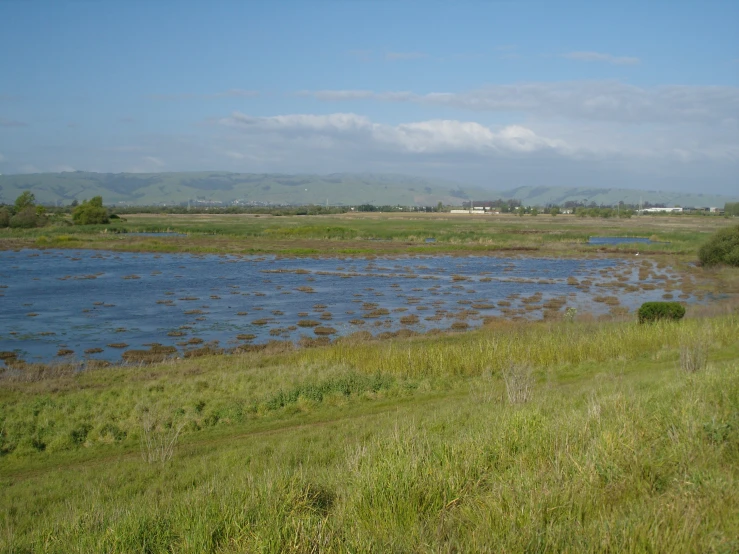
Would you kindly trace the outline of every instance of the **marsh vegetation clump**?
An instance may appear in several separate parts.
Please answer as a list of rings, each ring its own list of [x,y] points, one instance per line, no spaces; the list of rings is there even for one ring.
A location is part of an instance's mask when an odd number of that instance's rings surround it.
[[[314,328],[314,334],[319,335],[330,335],[338,333],[336,332],[338,331],[334,328],[325,326],[319,326]]]
[[[377,318],[391,314],[389,310],[384,308],[377,308],[365,313],[363,317],[366,318]]]
[[[327,346],[331,344],[331,339],[326,336],[314,337],[304,336],[299,337],[298,346],[302,348],[313,348]]]
[[[121,354],[121,358],[126,362],[131,363],[141,363],[145,364],[158,363],[163,361],[168,357],[168,353],[154,351],[153,349],[147,350],[139,350],[133,349],[125,351]]]
[[[414,314],[411,314],[406,316],[402,316],[400,319],[400,323],[404,325],[413,325],[418,324],[420,320],[418,316]]]
[[[215,347],[217,346],[209,344],[199,348],[185,350],[183,354],[185,358],[192,358],[217,355],[223,354],[225,350]]]

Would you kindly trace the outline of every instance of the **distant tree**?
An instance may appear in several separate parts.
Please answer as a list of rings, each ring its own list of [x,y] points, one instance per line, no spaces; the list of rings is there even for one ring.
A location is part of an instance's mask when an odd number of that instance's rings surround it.
[[[440,200],[437,204],[436,211],[439,212],[443,211],[443,204]]]
[[[74,208],[78,206],[79,202],[78,203],[77,199],[73,199],[73,200],[70,205],[70,207]]]
[[[552,207],[551,207],[549,212],[552,216],[556,216],[561,213],[559,207],[555,206],[554,206]]]
[[[17,214],[22,211],[28,207],[34,206],[36,202],[35,195],[29,191],[25,191],[16,199],[15,204],[15,210]]]
[[[10,222],[11,215],[8,209],[3,207],[4,208],[0,208],[0,228],[4,228],[9,226]]]
[[[85,200],[72,211],[72,218],[75,225],[105,224],[109,223],[109,215],[107,209],[103,207],[103,201],[101,196],[96,196],[89,200]]]
[[[739,202],[732,202],[734,203],[727,202],[724,209],[725,211],[725,215],[732,216],[739,216]]]
[[[531,209],[530,214],[533,216],[537,216],[539,214],[539,210],[535,207]]]

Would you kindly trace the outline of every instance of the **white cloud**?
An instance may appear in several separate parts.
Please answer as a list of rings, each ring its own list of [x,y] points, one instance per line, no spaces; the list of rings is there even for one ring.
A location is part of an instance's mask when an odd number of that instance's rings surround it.
[[[427,154],[457,152],[468,152],[494,154],[530,152],[547,149],[564,151],[569,148],[564,142],[539,136],[530,129],[516,125],[505,127],[497,131],[478,123],[452,120],[433,120],[390,125],[373,122],[366,117],[350,113],[338,113],[326,115],[297,114],[266,117],[254,117],[237,112],[219,121],[223,125],[235,128],[250,136],[265,135],[278,135],[284,141],[309,138],[323,140],[314,144],[341,149],[353,144],[365,148]]]
[[[562,57],[574,60],[590,62],[603,62],[615,65],[635,65],[640,63],[640,59],[636,57],[632,57],[614,56],[610,54],[587,51],[576,51],[563,54]]]
[[[617,81],[577,81],[550,83],[529,83],[506,85],[494,85],[466,92],[434,92],[423,94],[399,91],[393,92],[377,92],[365,90],[336,90],[302,91],[301,95],[310,95],[321,101],[372,100],[384,102],[408,102],[428,106],[442,106],[481,112],[516,112],[531,116],[618,122],[632,124],[689,122],[710,125],[720,124],[736,127],[739,123],[739,87],[670,85],[650,88],[625,84]]]

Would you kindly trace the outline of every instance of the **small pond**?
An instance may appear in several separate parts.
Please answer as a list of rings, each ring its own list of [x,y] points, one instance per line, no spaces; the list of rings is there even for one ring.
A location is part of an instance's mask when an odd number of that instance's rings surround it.
[[[482,325],[487,318],[528,318],[556,317],[569,307],[596,315],[628,312],[646,301],[667,298],[690,302],[696,300],[689,288],[681,292],[681,277],[667,267],[661,269],[646,259],[567,259],[431,256],[365,259],[313,259],[220,255],[127,253],[54,249],[46,250],[0,251],[0,351],[13,351],[26,362],[55,360],[65,353],[77,359],[89,358],[118,361],[127,349],[145,349],[152,343],[177,347],[178,354],[217,340],[221,349],[276,340],[298,341],[325,335],[331,338],[363,330],[385,337],[402,329],[420,333],[435,329],[465,329]]]
[[[622,244],[639,243],[652,244],[653,242],[650,238],[632,237],[589,237],[589,244],[604,245],[611,245]]]

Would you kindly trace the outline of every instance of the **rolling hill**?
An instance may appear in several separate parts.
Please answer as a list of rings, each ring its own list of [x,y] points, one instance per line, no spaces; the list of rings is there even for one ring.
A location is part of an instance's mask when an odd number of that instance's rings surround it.
[[[477,198],[488,195],[479,189],[464,187],[452,182],[400,175],[370,174],[291,175],[285,174],[248,174],[220,172],[141,173],[104,174],[77,171],[71,172],[0,176],[0,202],[10,203],[25,190],[32,191],[40,203],[63,205],[100,195],[107,204],[151,205],[185,203],[189,201],[252,202],[275,204],[313,204],[350,205],[368,203],[374,204],[435,205],[440,201],[446,204],[460,204],[471,196]]]
[[[539,206],[545,206],[549,204],[564,205],[566,201],[581,202],[588,204],[593,202],[597,205],[614,206],[621,201],[627,204],[638,205],[640,201],[647,202],[654,204],[662,203],[667,206],[696,207],[723,207],[725,203],[737,200],[735,198],[711,194],[674,192],[666,191],[650,191],[616,188],[558,187],[546,187],[521,187],[500,192],[498,197],[507,199],[512,198],[520,200],[524,205]]]
[[[471,198],[475,200],[518,199],[525,205],[542,206],[549,204],[561,205],[568,201],[613,205],[621,201],[628,204],[638,204],[640,199],[645,202],[684,206],[723,206],[725,202],[739,199],[711,194],[692,194],[675,192],[586,187],[521,187],[497,192],[444,180],[393,174],[343,173],[324,175],[298,174],[260,174],[216,172],[136,173],[97,173],[77,171],[72,172],[13,175],[0,175],[0,203],[11,203],[25,190],[31,190],[40,204],[67,205],[74,200],[81,201],[98,195],[102,196],[106,204],[139,205],[177,204],[201,201],[293,205],[317,204],[344,205],[370,204],[379,205],[435,205],[440,201],[447,205],[460,205]]]

